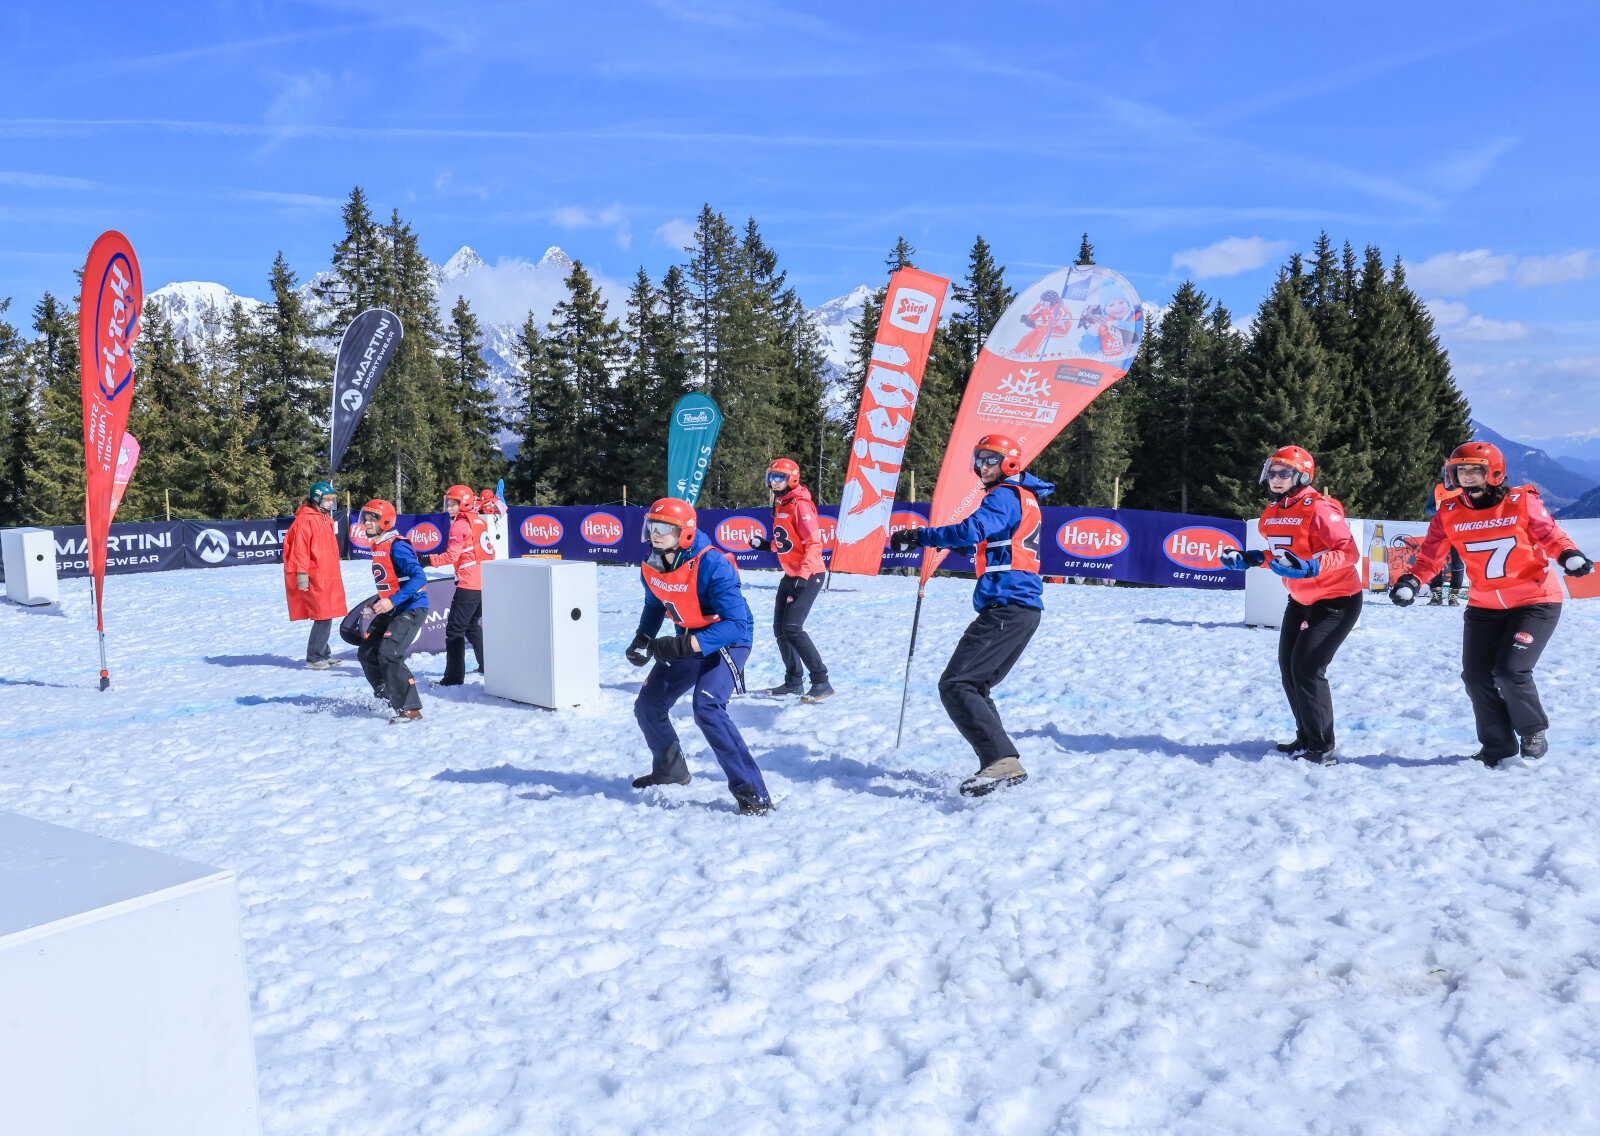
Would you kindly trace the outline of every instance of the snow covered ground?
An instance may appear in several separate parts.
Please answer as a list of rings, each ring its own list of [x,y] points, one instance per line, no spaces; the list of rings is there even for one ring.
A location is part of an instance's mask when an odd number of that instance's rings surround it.
[[[1043,628],[998,698],[1033,780],[977,803],[952,795],[972,761],[936,701],[937,671],[970,615],[967,581],[934,581],[925,611],[905,749],[892,746],[914,581],[841,579],[810,620],[841,695],[817,707],[744,699],[735,708],[780,808],[768,818],[739,818],[685,709],[677,714],[696,779],[686,790],[633,792],[627,779],[648,767],[630,711],[640,675],[621,658],[639,606],[635,573],[602,568],[602,706],[550,713],[485,698],[477,686],[425,692],[425,722],[398,728],[366,710],[356,669],[300,670],[305,627],[284,621],[280,569],[259,567],[112,578],[107,602],[114,689],[96,691],[92,611],[84,581],[64,581],[62,610],[0,605],[0,807],[238,871],[266,1133],[277,1134],[774,1133],[1578,1134],[1600,1131],[1600,601],[1571,603],[1537,673],[1553,723],[1550,759],[1494,772],[1449,756],[1475,749],[1458,672],[1459,610],[1372,605],[1334,666],[1342,746],[1353,762],[1321,770],[1263,753],[1292,732],[1276,677],[1273,632],[1241,627],[1239,594],[1050,586]],[[751,665],[752,686],[780,677],[764,626]],[[775,579],[747,572],[747,590],[763,626]],[[366,566],[349,565],[350,595],[366,594]]]

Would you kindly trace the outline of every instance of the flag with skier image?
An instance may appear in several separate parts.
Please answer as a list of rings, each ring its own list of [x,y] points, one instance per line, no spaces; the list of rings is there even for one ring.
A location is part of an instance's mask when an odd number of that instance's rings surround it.
[[[994,328],[984,346],[992,353],[1017,362],[1067,361],[1081,359],[1125,365],[1137,352],[1143,331],[1143,312],[1135,292],[1119,274],[1099,266],[1075,265],[1047,275],[1026,291]]]

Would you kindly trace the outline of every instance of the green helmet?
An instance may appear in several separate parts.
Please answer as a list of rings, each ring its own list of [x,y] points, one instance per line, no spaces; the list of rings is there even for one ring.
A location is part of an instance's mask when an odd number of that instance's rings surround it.
[[[334,487],[328,482],[320,480],[312,484],[307,496],[308,501],[320,504],[322,498],[328,495],[337,495]]]

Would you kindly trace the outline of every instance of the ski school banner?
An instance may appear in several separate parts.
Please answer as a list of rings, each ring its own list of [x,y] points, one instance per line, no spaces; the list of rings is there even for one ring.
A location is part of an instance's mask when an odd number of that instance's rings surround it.
[[[674,406],[670,415],[668,448],[667,494],[694,504],[702,487],[722,424],[722,414],[712,399],[702,393],[691,393],[682,397]]]
[[[1020,444],[1024,466],[1039,454],[1078,413],[1125,374],[1136,355],[1143,332],[1142,304],[1128,281],[1107,268],[1091,265],[1062,268],[1035,282],[1009,306],[989,334],[971,373],[941,466],[930,512],[933,525],[947,525],[963,519],[975,510],[983,494],[982,483],[971,468],[971,454],[977,439],[991,432],[1006,435]],[[938,549],[924,550],[921,576],[925,581],[944,556]]]
[[[336,472],[355,430],[373,397],[379,381],[404,332],[397,315],[385,309],[375,308],[360,313],[350,324],[341,338],[336,357],[330,420],[330,476]]]
[[[856,430],[842,495],[831,570],[873,576],[879,571],[907,441],[926,364],[949,281],[910,267],[897,270],[890,279],[861,399]]]

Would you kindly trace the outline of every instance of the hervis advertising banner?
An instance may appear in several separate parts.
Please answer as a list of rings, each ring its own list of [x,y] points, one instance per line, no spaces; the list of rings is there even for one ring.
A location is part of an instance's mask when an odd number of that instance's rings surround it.
[[[831,571],[875,576],[879,572],[904,453],[930,348],[950,281],[910,267],[897,270],[890,279],[859,406],[858,421],[841,498]]]

